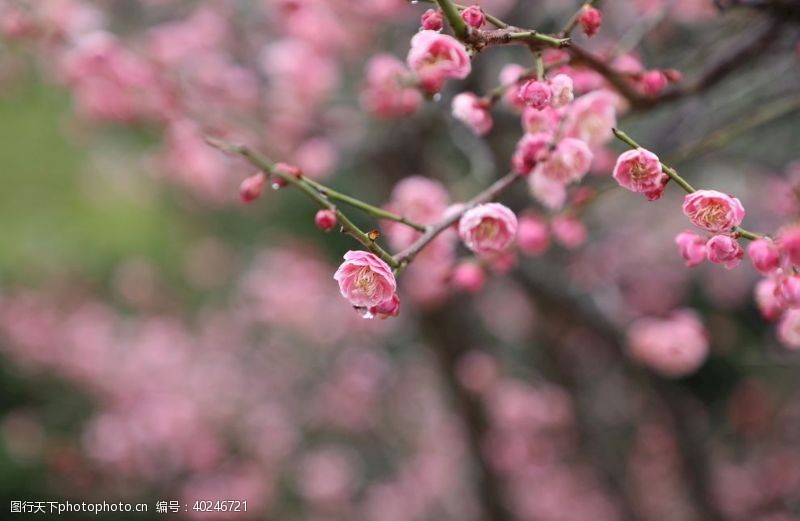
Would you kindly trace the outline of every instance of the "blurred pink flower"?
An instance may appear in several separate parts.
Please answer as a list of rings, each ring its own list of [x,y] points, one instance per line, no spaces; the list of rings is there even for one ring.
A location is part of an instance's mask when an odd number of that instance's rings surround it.
[[[515,214],[507,207],[499,203],[486,203],[475,207],[467,211],[461,218],[459,225],[459,235],[466,246],[472,251],[479,254],[489,254],[502,252],[511,245],[515,237],[518,223]]]

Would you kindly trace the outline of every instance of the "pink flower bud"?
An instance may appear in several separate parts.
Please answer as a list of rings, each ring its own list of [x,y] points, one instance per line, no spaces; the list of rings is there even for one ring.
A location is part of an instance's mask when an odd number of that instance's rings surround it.
[[[260,197],[263,192],[264,186],[266,182],[266,177],[264,173],[260,172],[251,176],[250,176],[243,180],[240,186],[240,198],[243,203],[251,203]]]
[[[792,264],[800,265],[800,225],[792,225],[783,228],[778,232],[777,243],[785,253]]]
[[[364,314],[364,318],[377,318],[382,320],[388,318],[398,316],[400,309],[400,297],[395,293],[391,298],[376,306],[369,307],[367,314]]]
[[[771,277],[762,279],[756,284],[755,291],[755,300],[761,314],[766,320],[775,320],[782,314],[782,304],[777,295],[777,280]]]
[[[644,74],[641,81],[642,88],[645,94],[649,96],[655,96],[661,93],[666,87],[668,83],[668,80],[665,74],[659,70],[651,70]]]
[[[465,92],[457,95],[453,98],[452,105],[452,116],[466,125],[471,131],[477,135],[484,135],[490,131],[493,125],[493,121],[484,101],[473,93]]]
[[[465,262],[458,265],[454,270],[452,275],[451,282],[458,289],[471,293],[475,293],[481,290],[484,285],[486,278],[484,271],[478,264],[471,262]]]
[[[299,167],[287,163],[279,162],[274,165],[273,170],[276,172],[280,173],[298,178],[302,177],[302,173]]]
[[[421,27],[425,30],[440,31],[443,27],[443,12],[438,9],[428,9],[421,15]]]
[[[549,247],[550,243],[548,226],[544,220],[538,217],[530,216],[524,216],[519,219],[517,235],[517,245],[520,251],[527,254],[535,256],[544,253]]]
[[[707,257],[710,262],[723,264],[728,269],[732,269],[739,264],[744,255],[744,251],[736,240],[727,235],[716,235],[707,241],[706,245]]]
[[[583,222],[574,217],[564,216],[558,216],[551,221],[551,229],[554,237],[557,242],[566,248],[570,249],[574,249],[579,247],[585,243],[588,237],[588,232]]]
[[[521,175],[529,175],[539,163],[548,157],[552,140],[551,134],[543,132],[532,134],[525,134],[516,145],[515,151],[512,157],[512,165],[514,170]]]
[[[461,17],[467,25],[473,28],[478,29],[484,25],[486,18],[484,13],[480,6],[476,4],[464,9],[461,13]]]
[[[746,250],[754,268],[763,274],[769,274],[777,270],[780,264],[780,254],[779,249],[775,243],[768,239],[759,239],[750,243]]]
[[[785,312],[778,326],[778,338],[785,347],[794,350],[800,349],[800,309],[790,309]]]
[[[459,235],[466,246],[472,251],[479,254],[489,254],[501,252],[510,246],[514,239],[518,224],[516,216],[510,209],[499,203],[486,203],[475,207],[465,212],[459,223]]]
[[[703,262],[706,257],[706,239],[692,232],[685,231],[678,234],[675,238],[675,243],[678,245],[681,255],[684,259],[687,267],[693,267]]]
[[[419,78],[420,86],[426,93],[433,94],[441,90],[445,80],[450,78],[459,79],[466,78],[471,71],[471,61],[463,44],[451,36],[428,30],[424,30],[415,34],[411,40],[411,46],[407,58],[408,67],[416,73]]]
[[[329,209],[320,209],[315,215],[315,225],[321,230],[327,232],[333,229],[337,225],[337,220],[335,212]]]
[[[566,106],[573,101],[574,97],[573,86],[573,81],[571,77],[565,74],[558,74],[550,79],[551,95],[550,103],[553,108],[561,108]]]
[[[397,288],[395,277],[390,267],[382,260],[370,252],[350,250],[344,256],[345,260],[336,271],[334,278],[339,284],[341,295],[356,307],[369,309],[380,305],[394,297]]]
[[[613,177],[622,187],[636,193],[643,193],[650,200],[655,200],[661,197],[669,178],[662,170],[661,163],[655,154],[642,148],[639,148],[622,153],[618,158],[613,171]]]
[[[697,226],[713,233],[724,233],[741,224],[745,215],[745,211],[739,199],[714,190],[699,190],[685,196],[682,210],[691,222]]]
[[[593,37],[598,31],[602,23],[602,13],[597,9],[590,6],[584,6],[579,17],[579,21],[587,37]]]
[[[671,83],[678,83],[683,80],[683,75],[679,70],[675,69],[665,69],[661,72],[663,72],[667,79]]]
[[[786,275],[778,278],[776,281],[775,295],[781,307],[795,307],[800,305],[800,276],[796,275]]]
[[[548,106],[551,100],[552,92],[550,85],[545,82],[533,79],[526,82],[520,87],[518,95],[523,102],[537,110],[541,110]]]

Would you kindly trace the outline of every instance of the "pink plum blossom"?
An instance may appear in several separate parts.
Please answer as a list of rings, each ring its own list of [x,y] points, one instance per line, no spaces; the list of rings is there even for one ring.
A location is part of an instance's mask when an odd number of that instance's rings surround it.
[[[602,13],[597,9],[591,6],[587,5],[582,8],[578,21],[587,37],[593,37],[598,31],[602,23]]]
[[[370,58],[367,64],[364,82],[361,93],[361,103],[365,110],[378,117],[387,118],[406,116],[415,112],[422,103],[422,95],[418,90],[405,84],[411,73],[405,65],[399,59],[387,54],[379,54]]]
[[[337,220],[335,212],[329,209],[320,209],[315,215],[314,221],[316,226],[321,230],[326,232],[331,230],[337,225]]]
[[[744,251],[739,244],[737,240],[727,235],[714,235],[706,244],[706,248],[708,259],[710,262],[723,264],[727,269],[731,269],[737,266],[740,262],[744,255]]]
[[[264,173],[260,172],[251,176],[250,176],[243,180],[240,186],[240,198],[245,203],[249,203],[254,201],[260,197],[263,191],[266,181],[266,177]]]
[[[537,110],[542,110],[550,104],[552,93],[552,88],[547,82],[533,79],[524,83],[519,90],[518,95],[525,104]]]
[[[484,135],[491,130],[493,122],[491,115],[487,108],[487,104],[480,98],[473,93],[465,92],[459,94],[453,98],[452,105],[452,116],[466,125],[471,131],[477,135]]]
[[[648,150],[639,148],[624,152],[618,158],[613,170],[613,177],[621,186],[633,192],[642,193],[650,200],[655,200],[661,197],[669,177],[662,170],[662,166],[657,156]]]
[[[485,14],[479,5],[475,4],[465,9],[461,12],[461,17],[467,25],[473,28],[478,29],[482,27],[485,24],[486,18]]]
[[[591,166],[593,155],[587,144],[583,141],[573,138],[565,138],[559,142],[546,161],[537,166],[536,172],[555,181],[566,184],[579,180],[585,176]]]
[[[523,215],[519,220],[517,235],[517,245],[520,251],[529,255],[540,255],[548,249],[550,244],[549,233],[547,223],[540,217],[529,215]]]
[[[739,199],[714,190],[699,190],[685,196],[683,207],[683,212],[694,225],[713,233],[720,233],[727,232],[741,223],[745,215],[745,211]]]
[[[703,262],[706,258],[706,239],[692,232],[685,231],[678,234],[675,238],[675,242],[678,246],[681,255],[685,261],[687,267],[693,267]]]
[[[568,249],[576,249],[585,243],[588,237],[588,231],[582,221],[575,217],[565,215],[561,215],[553,219],[550,224],[553,236],[558,243]]]
[[[479,254],[490,254],[502,252],[511,245],[515,237],[518,223],[515,214],[507,207],[499,203],[487,203],[476,206],[464,213],[459,222],[459,235],[466,246],[472,251]]]
[[[750,243],[747,249],[747,253],[751,261],[754,268],[763,274],[769,274],[777,270],[780,265],[780,251],[777,245],[771,239],[758,239]]]
[[[435,93],[442,89],[445,79],[462,79],[467,77],[471,71],[471,62],[464,46],[457,40],[451,36],[428,30],[424,30],[415,34],[411,41],[411,47],[407,57],[407,64],[419,77],[421,87],[428,93]]]
[[[777,288],[777,280],[773,277],[768,277],[760,280],[756,285],[754,293],[755,300],[761,314],[766,320],[776,320],[782,313],[783,306],[776,294]]]
[[[583,95],[577,98],[569,105],[565,125],[565,136],[574,137],[586,142],[592,149],[606,144],[612,137],[612,129],[616,124],[616,109],[617,95],[608,90],[600,89]]]
[[[531,134],[542,132],[553,134],[557,131],[561,117],[558,110],[551,107],[546,107],[542,110],[538,110],[527,106],[523,110],[521,121],[521,125],[524,132]]]
[[[781,229],[778,233],[776,242],[785,253],[791,263],[796,265],[800,265],[800,225],[790,225]]]
[[[800,349],[800,309],[790,309],[785,312],[778,324],[778,337],[782,344],[788,348],[794,350]]]
[[[344,256],[345,260],[336,271],[334,278],[339,284],[341,294],[355,307],[364,308],[370,308],[378,306],[392,300],[397,288],[394,274],[388,264],[370,252],[350,250]]]
[[[641,80],[642,90],[649,96],[655,96],[661,93],[666,87],[668,83],[667,77],[661,70],[652,70],[645,73]]]
[[[457,288],[470,293],[476,293],[485,285],[486,275],[481,266],[473,262],[463,262],[454,269],[451,279],[451,283]]]
[[[428,9],[421,15],[420,24],[423,30],[441,31],[443,27],[443,12],[439,9]]]
[[[516,146],[512,159],[512,164],[515,171],[521,175],[527,175],[531,173],[541,161],[547,158],[549,154],[552,141],[552,134],[543,132],[532,134],[525,134],[519,141]]]
[[[682,377],[695,372],[705,361],[709,348],[704,327],[696,315],[690,311],[680,311],[665,319],[651,318],[642,318],[633,323],[628,330],[628,343],[631,356],[665,377]]]
[[[573,81],[571,77],[565,74],[557,74],[549,80],[552,92],[550,103],[553,108],[563,108],[573,101],[574,97],[573,88]]]

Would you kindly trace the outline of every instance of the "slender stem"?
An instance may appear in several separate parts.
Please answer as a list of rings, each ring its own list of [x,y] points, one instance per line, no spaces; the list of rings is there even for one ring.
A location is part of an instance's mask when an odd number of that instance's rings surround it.
[[[661,162],[661,167],[663,172],[668,175],[671,179],[688,193],[692,193],[697,190],[675,171],[675,169]],[[621,130],[614,128],[612,130],[616,138],[635,149],[643,147]],[[737,225],[732,231],[739,237],[751,240],[756,240],[763,237],[763,235],[747,230]]]
[[[538,52],[535,59],[536,63],[536,76],[537,80],[542,81],[544,78],[544,63],[542,53]]]
[[[593,6],[596,2],[596,0],[586,0],[581,6],[572,16],[565,25],[560,34],[564,37],[569,37],[571,33],[575,28],[579,22],[581,14],[585,8]]]
[[[306,178],[293,176],[275,168],[270,160],[256,151],[244,145],[231,143],[208,136],[205,140],[212,146],[226,153],[238,155],[245,159],[252,165],[260,170],[280,178],[288,184],[298,189],[323,208],[333,211],[342,230],[353,237],[366,248],[394,268],[398,267],[397,261],[385,250],[373,240],[333,204],[330,199],[321,194]]]
[[[436,2],[440,7],[457,37],[461,40],[466,39],[469,33],[469,28],[466,23],[461,17],[458,9],[454,3],[450,0],[436,0]]]
[[[375,206],[332,189],[304,176],[304,180],[318,191],[321,195],[330,199],[339,201],[362,211],[375,218],[394,221],[403,224],[421,232],[426,231],[427,227],[421,224],[413,222],[402,216]]]
[[[521,32],[515,32],[508,35],[509,40],[514,41],[528,41],[541,42],[557,48],[561,48],[569,46],[572,41],[568,38],[559,38],[540,33],[534,30],[525,30]]]
[[[395,259],[401,269],[411,262],[418,253],[441,233],[447,229],[461,218],[465,212],[480,204],[488,202],[494,199],[511,186],[520,176],[516,172],[511,172],[502,177],[472,199],[457,211],[451,213],[437,223],[433,225],[416,241],[405,250],[395,255]]]

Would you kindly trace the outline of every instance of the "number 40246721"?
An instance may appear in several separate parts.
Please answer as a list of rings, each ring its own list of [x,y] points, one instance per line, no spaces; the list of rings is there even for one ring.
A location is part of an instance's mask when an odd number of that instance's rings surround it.
[[[230,500],[224,501],[201,500],[194,503],[193,510],[201,512],[247,512],[247,501]]]

